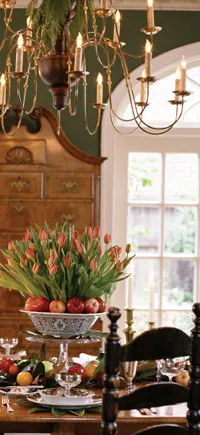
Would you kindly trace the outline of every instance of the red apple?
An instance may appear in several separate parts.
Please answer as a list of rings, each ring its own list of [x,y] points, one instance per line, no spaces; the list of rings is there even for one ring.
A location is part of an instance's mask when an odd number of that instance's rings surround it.
[[[176,382],[184,386],[187,386],[190,378],[189,373],[187,370],[183,370],[180,374],[175,377]]]
[[[29,297],[26,302],[25,305],[25,310],[28,311],[46,312],[49,311],[49,301],[46,299],[42,297]]]
[[[8,372],[9,368],[13,365],[13,360],[12,360],[8,358],[4,358],[0,360],[0,370],[2,370],[6,372]]]
[[[106,305],[102,298],[98,297],[95,299],[98,301],[99,305],[99,310],[97,310],[101,313],[105,312],[106,310]]]
[[[67,310],[68,312],[74,314],[79,314],[83,312],[84,308],[84,301],[81,299],[77,297],[72,297],[74,298],[70,298],[67,302],[67,306],[66,304]]]
[[[66,307],[63,301],[59,300],[54,300],[50,303],[49,307],[49,311],[53,313],[64,313],[66,311]]]
[[[82,382],[84,382],[86,379],[86,371],[84,367],[80,364],[76,363],[78,364],[73,364],[73,365],[69,367],[68,372],[68,373],[75,374],[73,373],[77,374],[81,374],[82,378]]]
[[[99,303],[97,299],[94,298],[90,298],[85,300],[85,312],[88,313],[97,313],[99,310]]]
[[[16,376],[20,371],[18,366],[14,364],[13,364],[9,367],[8,371],[11,376]]]

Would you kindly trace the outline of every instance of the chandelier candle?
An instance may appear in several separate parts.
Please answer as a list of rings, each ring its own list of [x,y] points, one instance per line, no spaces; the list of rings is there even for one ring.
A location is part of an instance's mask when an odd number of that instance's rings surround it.
[[[154,15],[153,0],[147,0],[147,18],[148,28],[152,29],[152,27],[153,29],[155,25],[154,22]]]
[[[32,22],[30,16],[27,19],[27,24],[26,39],[26,47],[31,47],[32,45]]]
[[[146,40],[145,49],[145,71],[146,77],[150,77],[151,75],[151,67],[152,51],[152,46],[150,42],[148,41],[150,40]]]
[[[101,73],[98,73],[97,80],[97,88],[96,99],[96,103],[101,105],[102,103],[103,105],[103,78]]]
[[[83,70],[82,59],[82,36],[80,32],[79,31],[76,41],[75,57],[74,66],[74,71],[78,72],[79,71],[81,72]]]
[[[20,73],[23,72],[23,56],[24,40],[22,34],[20,34],[18,38],[16,53],[16,57],[15,70],[16,73]]]
[[[146,83],[142,80],[141,79],[140,94],[140,103],[144,103],[146,100]],[[143,70],[142,75],[142,79],[145,79],[146,77],[145,70]]]
[[[179,92],[180,90],[180,79],[181,75],[180,66],[178,66],[176,70],[175,86],[175,97],[175,101],[179,101],[179,95],[176,94],[176,92]]]
[[[187,65],[184,55],[181,61],[180,70],[180,92],[184,92],[185,91],[186,75],[186,65]]]
[[[118,9],[115,14],[114,32],[113,38],[113,42],[118,43],[119,43],[120,32],[120,28],[121,22],[120,24],[121,17],[121,15]]]
[[[100,5],[101,9],[108,9],[108,0],[101,0],[101,1]]]
[[[6,96],[6,83],[5,76],[6,75],[2,74],[0,80],[0,106],[1,106],[5,104]]]
[[[153,323],[155,320],[154,303],[154,295],[155,283],[154,270],[151,270],[150,277],[149,294],[149,323]]]

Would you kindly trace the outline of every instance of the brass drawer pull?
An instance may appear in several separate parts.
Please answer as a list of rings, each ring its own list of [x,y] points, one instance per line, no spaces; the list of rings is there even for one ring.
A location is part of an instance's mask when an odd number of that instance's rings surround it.
[[[73,214],[66,214],[68,215],[63,215],[62,214],[61,219],[66,221],[71,222],[77,219],[77,216]]]
[[[11,187],[15,189],[19,192],[23,191],[24,187],[25,188],[26,186],[27,188],[29,183],[27,181],[23,180],[19,177],[18,180],[11,183]]]
[[[65,190],[70,191],[77,187],[79,187],[78,183],[70,181],[66,182],[64,182],[61,184],[61,188]]]
[[[18,203],[14,205],[11,207],[15,210],[17,210],[15,211],[19,213],[24,210],[25,206],[21,203]]]

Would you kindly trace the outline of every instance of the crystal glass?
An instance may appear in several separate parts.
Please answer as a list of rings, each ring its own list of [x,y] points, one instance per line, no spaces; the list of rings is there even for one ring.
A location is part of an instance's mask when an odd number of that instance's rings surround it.
[[[0,346],[4,348],[5,348],[6,354],[7,359],[9,356],[10,358],[10,350],[15,347],[18,343],[18,338],[0,338]]]
[[[176,358],[170,359],[160,360],[160,373],[166,376],[168,376],[169,380],[169,382],[172,382],[173,377],[178,375],[183,371],[185,367],[186,359],[185,357],[181,358]]]
[[[71,374],[62,372],[60,373],[55,375],[55,378],[59,385],[65,388],[66,393],[66,397],[69,397],[71,388],[72,388],[80,384],[82,379],[82,378],[81,374]]]
[[[125,378],[127,382],[128,392],[131,392],[133,388],[132,383],[133,380],[136,374],[138,362],[136,361],[124,361],[120,363],[123,377]]]

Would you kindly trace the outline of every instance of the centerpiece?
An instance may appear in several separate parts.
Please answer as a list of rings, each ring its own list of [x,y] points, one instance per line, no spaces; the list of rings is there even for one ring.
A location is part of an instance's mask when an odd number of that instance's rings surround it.
[[[39,227],[27,229],[22,240],[10,241],[7,249],[1,251],[6,260],[7,264],[0,264],[0,286],[17,291],[26,299],[25,308],[36,328],[39,332],[53,335],[66,336],[79,335],[87,332],[96,320],[106,309],[106,302],[116,288],[116,283],[128,277],[125,269],[134,256],[129,257],[130,245],[126,245],[125,258],[121,259],[122,248],[118,246],[111,246],[111,237],[108,233],[104,235],[104,250],[102,251],[100,243],[100,228],[87,226],[82,233],[66,222],[60,229],[58,223],[51,229],[46,222],[43,229]]]

